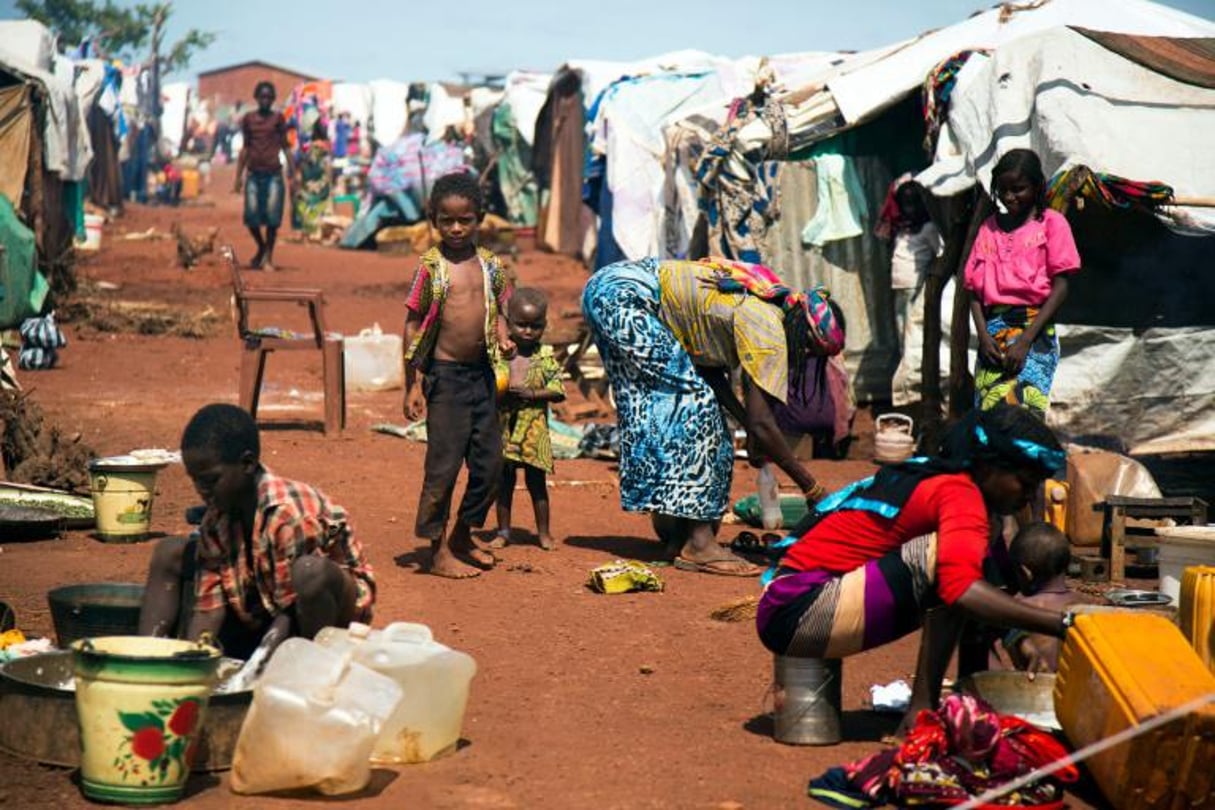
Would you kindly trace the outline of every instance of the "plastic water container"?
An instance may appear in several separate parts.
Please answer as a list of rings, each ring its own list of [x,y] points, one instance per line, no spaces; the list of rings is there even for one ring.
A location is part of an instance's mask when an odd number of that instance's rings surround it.
[[[324,628],[316,636],[317,643],[338,652],[352,655],[354,660],[392,679],[402,690],[404,697],[392,716],[386,721],[372,752],[372,761],[382,764],[426,762],[455,749],[459,741],[472,677],[476,671],[475,661],[468,655],[434,641],[430,629],[424,625],[400,622],[391,624],[383,630],[373,630],[365,624],[352,623],[349,629]]]
[[[1069,496],[1069,486],[1067,482],[1052,479],[1047,481],[1045,487],[1046,499],[1044,520],[1062,533],[1066,534],[1068,517],[1067,511]]]
[[[383,333],[378,322],[371,329],[363,329],[358,335],[344,337],[344,365],[346,389],[356,391],[375,391],[403,388],[404,378],[402,340],[400,335]]]
[[[186,168],[181,171],[182,182],[181,199],[193,199],[198,197],[201,192],[201,176],[198,169]]]
[[[758,495],[761,509],[761,525],[766,530],[773,530],[778,529],[782,526],[783,518],[779,488],[775,473],[774,466],[770,463],[765,463],[759,470],[757,478]]]
[[[1062,643],[1054,693],[1055,712],[1070,744],[1075,750],[1100,740],[1215,691],[1215,676],[1207,670],[1178,628],[1165,617],[1140,611],[1080,614]],[[1088,757],[1084,765],[1115,810],[1154,810],[1215,807],[1215,706],[1208,705],[1164,726]]]
[[[84,242],[79,244],[78,248],[85,251],[95,252],[100,250],[102,242],[102,229],[104,222],[104,217],[98,215],[86,214],[84,218],[85,238]]]
[[[1194,566],[1185,569],[1180,590],[1179,619],[1180,628],[1208,669],[1215,673],[1215,567]]]
[[[1202,526],[1180,526],[1157,529],[1159,550],[1158,561],[1161,592],[1171,597],[1175,605],[1179,602],[1182,578],[1185,569],[1192,566],[1215,566],[1215,525]]]
[[[254,691],[254,697],[236,745],[231,772],[231,789],[238,793],[260,793],[313,787],[323,794],[334,795],[359,791],[370,781],[370,755],[384,724],[401,702],[402,690],[393,680],[351,660],[351,656],[298,637],[285,641],[275,652]]]

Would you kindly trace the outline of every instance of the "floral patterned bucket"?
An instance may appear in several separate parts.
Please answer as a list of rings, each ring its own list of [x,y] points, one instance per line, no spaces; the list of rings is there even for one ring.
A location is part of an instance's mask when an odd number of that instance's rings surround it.
[[[162,638],[126,636],[113,636],[79,640],[72,645],[76,686],[76,703],[81,735],[81,781],[83,794],[90,799],[128,804],[162,804],[180,799],[190,771],[209,696],[216,680],[221,651],[203,644]]]

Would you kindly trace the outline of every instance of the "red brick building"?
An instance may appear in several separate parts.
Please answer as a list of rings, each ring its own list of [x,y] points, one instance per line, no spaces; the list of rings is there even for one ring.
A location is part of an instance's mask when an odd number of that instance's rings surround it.
[[[297,84],[319,78],[261,61],[256,60],[198,73],[198,97],[211,105],[212,109],[222,106],[235,105],[238,101],[247,106],[253,105],[253,92],[259,81],[269,81],[275,86],[278,103],[282,103]]]

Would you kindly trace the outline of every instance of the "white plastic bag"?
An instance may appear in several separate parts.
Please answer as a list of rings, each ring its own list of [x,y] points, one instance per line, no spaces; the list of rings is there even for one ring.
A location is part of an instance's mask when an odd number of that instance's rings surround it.
[[[761,509],[761,519],[762,527],[766,530],[776,530],[782,526],[783,518],[778,484],[772,463],[765,463],[759,470],[757,478],[758,495]]]

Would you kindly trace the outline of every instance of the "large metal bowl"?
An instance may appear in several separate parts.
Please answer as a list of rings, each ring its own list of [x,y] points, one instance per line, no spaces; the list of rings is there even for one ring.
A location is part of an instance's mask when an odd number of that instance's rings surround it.
[[[74,768],[80,765],[80,741],[75,699],[72,655],[71,651],[55,651],[9,661],[0,667],[0,750],[44,764]],[[221,771],[230,768],[237,738],[252,697],[252,690],[213,693],[210,698],[194,767],[195,772]],[[234,674],[242,662],[225,658],[221,663],[221,676]]]
[[[959,689],[983,699],[999,713],[1016,716],[1042,728],[1054,731],[1062,730],[1055,715],[1053,696],[1056,675],[1048,673],[1037,674],[1032,682],[1023,671],[986,671],[975,673],[959,682]]]

